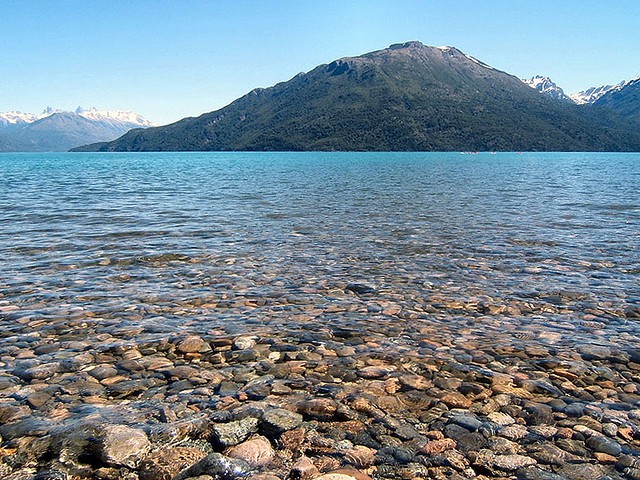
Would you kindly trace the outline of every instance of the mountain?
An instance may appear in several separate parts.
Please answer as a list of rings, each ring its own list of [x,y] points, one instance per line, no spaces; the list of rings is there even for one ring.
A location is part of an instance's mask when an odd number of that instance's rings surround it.
[[[94,108],[86,110],[80,107],[74,112],[55,110],[49,107],[40,114],[33,114],[14,111],[0,114],[0,135],[5,141],[0,140],[0,151],[66,151],[74,147],[88,143],[113,140],[133,128],[146,127],[153,125],[147,120],[133,112],[123,111],[100,111]]]
[[[573,102],[573,101],[570,97],[566,95],[562,88],[561,88],[548,77],[539,75],[528,79],[523,79],[523,82],[533,88],[542,93],[558,100],[568,101]]]
[[[576,104],[592,104],[596,102],[599,98],[611,90],[621,87],[625,83],[624,81],[616,85],[605,85],[596,87],[592,87],[584,91],[575,94],[571,94],[570,97]]]
[[[255,89],[222,109],[193,118],[187,118],[173,124],[144,130],[136,129],[111,142],[79,147],[75,151],[161,151],[206,150],[288,151],[303,150],[346,151],[543,150],[552,151],[565,150],[640,150],[640,133],[612,112],[592,106],[580,106],[555,100],[539,93],[514,76],[493,68],[453,47],[430,47],[417,42],[408,42],[360,56],[339,59],[266,89]]]
[[[595,105],[612,109],[619,115],[634,121],[640,121],[640,78],[621,83],[615,87],[610,89],[599,97],[594,103]]]

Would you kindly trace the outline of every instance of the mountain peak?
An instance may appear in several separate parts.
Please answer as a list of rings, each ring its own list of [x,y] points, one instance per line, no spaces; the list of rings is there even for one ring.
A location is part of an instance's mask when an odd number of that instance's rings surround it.
[[[148,127],[153,124],[143,117],[130,111],[110,110],[101,111],[93,107],[86,109],[79,105],[74,111],[67,111],[53,108],[49,106],[40,114],[33,114],[14,111],[10,112],[0,113],[0,134],[12,141],[4,147],[0,144],[0,149],[10,148],[12,150],[20,149],[26,151],[65,151],[72,147],[89,142],[112,140],[133,128]]]
[[[543,94],[559,100],[568,101],[573,102],[572,98],[566,95],[562,88],[561,88],[547,76],[537,75],[527,79],[523,79],[522,81],[529,86]]]
[[[430,47],[416,41],[392,44],[388,48],[353,57],[344,57],[319,66],[305,74],[262,90],[254,90],[221,109],[158,128],[131,131],[115,141],[78,148],[78,151],[178,151],[192,150],[211,151],[290,151],[307,150],[343,151],[544,150],[619,150],[640,146],[640,133],[606,130],[597,120],[559,102],[548,100],[513,76],[495,69],[453,47]]]
[[[418,48],[426,48],[426,46],[420,42],[418,41],[408,41],[408,42],[393,44],[388,47],[389,50],[410,49],[411,48],[415,49]]]

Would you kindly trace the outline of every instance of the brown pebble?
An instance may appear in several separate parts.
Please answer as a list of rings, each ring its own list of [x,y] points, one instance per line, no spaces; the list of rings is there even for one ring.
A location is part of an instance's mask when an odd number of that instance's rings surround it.
[[[446,439],[434,440],[427,443],[424,447],[420,449],[420,452],[430,455],[433,455],[441,453],[447,450],[454,449],[456,448],[457,444],[455,440],[448,438],[444,438]]]
[[[262,436],[257,436],[230,448],[225,453],[226,455],[233,458],[237,458],[245,461],[251,466],[256,467],[268,465],[274,458],[275,452],[268,439]]]
[[[361,469],[366,468],[374,464],[376,459],[376,450],[370,448],[362,445],[358,445],[344,452],[344,457],[347,462],[352,465],[356,467]]]
[[[185,338],[178,342],[176,346],[177,351],[181,353],[196,353],[200,351],[205,345],[205,341],[201,337],[193,335]]]
[[[449,407],[456,408],[463,408],[468,409],[473,403],[470,399],[458,392],[449,392],[439,399]]]
[[[207,456],[207,453],[198,449],[189,447],[167,447],[149,454],[142,463],[139,470],[140,480],[171,480],[180,473],[198,462]]]
[[[29,396],[26,401],[29,406],[35,409],[37,409],[45,405],[53,397],[47,393],[43,391],[39,391]]]
[[[316,477],[320,473],[318,469],[308,457],[304,456],[298,459],[292,467],[291,470],[292,475],[301,480],[305,480],[310,479]]]

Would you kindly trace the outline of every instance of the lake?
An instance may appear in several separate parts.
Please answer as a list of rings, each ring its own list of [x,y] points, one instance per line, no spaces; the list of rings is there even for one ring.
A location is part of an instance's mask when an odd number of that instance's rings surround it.
[[[553,406],[550,423],[574,428],[568,408],[598,409],[597,421],[640,432],[640,154],[560,153],[150,153],[76,154],[0,154],[0,367],[0,401],[15,414],[0,430],[3,439],[28,437],[24,425],[45,430],[35,437],[55,440],[78,421],[118,423],[142,430],[159,445],[169,425],[198,418],[210,409],[232,411],[244,402],[267,402],[303,413],[305,421],[345,421],[301,405],[314,396],[351,406],[349,398],[370,391],[368,399],[391,397],[386,404],[371,406],[416,430],[416,436],[400,434],[388,424],[384,433],[366,430],[378,452],[379,478],[394,478],[400,466],[380,454],[393,436],[394,449],[444,425],[454,409],[470,409],[484,423],[489,413],[470,405],[486,405],[492,395],[509,395],[514,408],[504,410],[527,426],[524,401]],[[572,479],[581,476],[562,462],[542,467]],[[637,452],[638,437],[614,434],[615,441]],[[174,413],[154,416],[158,408],[168,408]],[[615,473],[612,462],[597,467]],[[349,420],[369,418],[361,411]],[[418,388],[416,374],[428,385]],[[498,464],[480,469],[501,471]]]

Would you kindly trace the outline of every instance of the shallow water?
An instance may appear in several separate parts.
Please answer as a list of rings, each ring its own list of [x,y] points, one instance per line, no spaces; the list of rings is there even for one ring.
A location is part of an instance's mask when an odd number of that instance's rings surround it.
[[[257,297],[272,303],[285,294],[302,303],[331,302],[330,289],[351,282],[371,283],[398,301],[481,301],[506,304],[516,301],[557,304],[559,292],[569,292],[568,305],[623,311],[640,303],[640,154],[439,154],[335,153],[168,153],[164,154],[7,154],[0,156],[0,240],[2,299],[25,315],[56,315],[57,311],[80,307],[104,317],[119,316],[131,308],[158,308],[180,302],[187,307],[214,297]],[[207,330],[232,321],[242,327],[245,319],[226,309],[191,321],[189,328]],[[638,333],[628,322],[604,317],[603,336]],[[183,328],[184,316],[169,312],[161,323],[167,328]],[[249,316],[269,329],[272,318],[260,318],[260,308]],[[530,320],[511,319],[513,328],[525,328]],[[9,318],[8,330],[17,330]],[[573,318],[572,328],[581,328]]]
[[[32,415],[81,422],[94,417],[134,424],[148,421],[134,414],[163,403],[180,412],[179,404],[201,409],[230,397],[242,399],[242,385],[271,370],[308,395],[333,390],[320,384],[350,385],[358,379],[350,371],[383,359],[403,372],[421,372],[428,378],[509,376],[517,384],[527,377],[542,382],[546,395],[584,400],[579,393],[587,384],[598,398],[625,410],[636,409],[637,377],[640,337],[640,154],[624,154],[294,153],[125,153],[121,154],[1,154],[0,165],[0,406],[20,407],[41,389],[52,395],[43,406],[30,402]],[[260,349],[249,354],[229,352],[231,340],[243,335],[256,335]],[[198,353],[185,353],[175,346],[187,335],[199,335],[212,345]],[[171,367],[189,364],[206,375],[190,383],[173,378]],[[207,376],[214,370],[236,383],[231,393]],[[299,359],[308,361],[304,381],[298,378]],[[104,380],[93,369],[114,367]],[[12,426],[1,435],[24,435]],[[443,395],[441,387],[427,393],[435,398]]]

